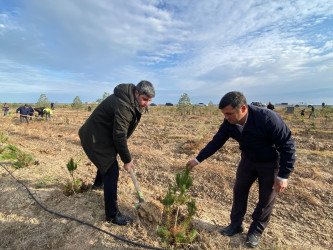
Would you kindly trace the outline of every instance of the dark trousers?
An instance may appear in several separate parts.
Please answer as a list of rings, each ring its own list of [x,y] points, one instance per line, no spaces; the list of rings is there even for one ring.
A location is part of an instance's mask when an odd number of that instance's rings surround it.
[[[237,225],[241,225],[243,221],[246,212],[248,199],[249,191],[253,183],[258,179],[259,189],[259,200],[253,213],[252,216],[253,221],[249,229],[249,232],[261,235],[268,224],[277,193],[272,189],[278,170],[278,161],[261,163],[251,161],[243,154],[237,170],[235,183],[233,193],[233,203],[230,217],[231,221],[231,224]]]
[[[96,186],[101,186],[104,182],[104,193],[105,211],[106,219],[109,220],[116,215],[118,211],[117,196],[117,186],[119,175],[119,166],[117,161],[115,161],[109,169],[105,175],[102,175],[98,169],[94,184]]]
[[[20,121],[21,123],[24,122],[25,119],[28,124],[29,122],[29,120],[27,115],[20,115]]]

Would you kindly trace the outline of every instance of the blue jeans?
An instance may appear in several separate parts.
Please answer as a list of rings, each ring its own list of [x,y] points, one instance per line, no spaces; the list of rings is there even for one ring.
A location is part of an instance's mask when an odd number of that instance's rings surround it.
[[[45,111],[44,112],[46,119],[46,120],[51,119],[51,114],[49,112]]]

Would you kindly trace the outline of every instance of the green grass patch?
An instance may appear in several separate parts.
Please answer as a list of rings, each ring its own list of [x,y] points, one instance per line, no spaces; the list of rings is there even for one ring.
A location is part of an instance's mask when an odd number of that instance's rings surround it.
[[[43,177],[39,179],[38,180],[36,186],[36,188],[43,188],[50,184],[51,184],[58,181],[58,180],[55,176],[51,175],[48,175]]]

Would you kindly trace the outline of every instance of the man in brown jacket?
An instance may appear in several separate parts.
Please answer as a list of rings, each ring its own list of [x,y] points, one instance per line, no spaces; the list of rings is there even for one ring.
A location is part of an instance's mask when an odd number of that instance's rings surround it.
[[[82,146],[88,157],[98,169],[93,188],[97,189],[104,187],[104,196],[106,220],[115,224],[124,225],[133,221],[133,219],[120,213],[117,202],[117,186],[119,174],[119,166],[116,158],[118,153],[124,164],[124,168],[129,172],[130,168],[134,169],[134,165],[127,144],[127,140],[134,131],[140,120],[143,109],[146,107],[155,95],[155,91],[153,85],[148,81],[140,81],[137,85],[131,84],[120,84],[115,87],[113,94],[100,103],[80,129],[79,134]]]

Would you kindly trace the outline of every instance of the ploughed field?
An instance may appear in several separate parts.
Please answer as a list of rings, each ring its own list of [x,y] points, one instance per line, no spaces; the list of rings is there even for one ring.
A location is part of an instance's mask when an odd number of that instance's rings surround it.
[[[1,160],[0,175],[0,249],[134,249],[138,247],[126,243],[85,225],[56,216],[45,211],[30,197],[25,187],[15,180],[2,166],[10,170],[14,177],[25,184],[42,205],[55,212],[87,222],[110,233],[141,244],[157,247],[165,247],[153,228],[148,229],[143,224],[134,205],[138,200],[130,175],[122,168],[120,172],[118,191],[119,210],[135,219],[133,224],[123,227],[105,222],[103,192],[90,190],[69,196],[64,195],[64,186],[72,179],[65,165],[72,156],[75,161],[82,158],[74,172],[74,178],[81,178],[86,185],[91,185],[97,170],[83,153],[77,133],[80,127],[91,113],[85,110],[76,111],[64,106],[56,108],[52,121],[46,121],[36,117],[28,124],[19,122],[19,118],[14,113],[0,118],[1,148],[11,144],[34,157],[33,163],[23,168],[15,169]],[[260,249],[328,249],[332,247],[333,209],[332,193],[333,175],[333,132],[332,111],[325,116],[320,114],[309,120],[307,115],[302,120],[297,109],[295,114],[284,114],[284,110],[277,109],[293,132],[297,148],[295,170],[291,176],[288,188],[277,199],[269,225],[260,241]],[[192,114],[183,117],[176,111],[177,107],[150,107],[150,113],[143,114],[142,119],[137,129],[129,140],[129,147],[136,166],[135,174],[146,202],[162,201],[170,182],[174,182],[176,173],[183,170],[187,161],[194,158],[218,130],[223,118],[219,110],[208,107],[200,107]],[[246,229],[243,234],[239,234],[230,238],[220,235],[219,230],[230,223],[229,218],[232,202],[232,190],[235,178],[235,173],[240,157],[237,141],[230,140],[218,152],[198,166],[192,171],[193,185],[189,191],[192,197],[196,199],[197,211],[192,225],[198,230],[197,238],[185,249],[243,249],[247,230],[251,222],[251,214],[257,201],[257,184],[253,185],[249,198],[248,210],[244,223]]]

